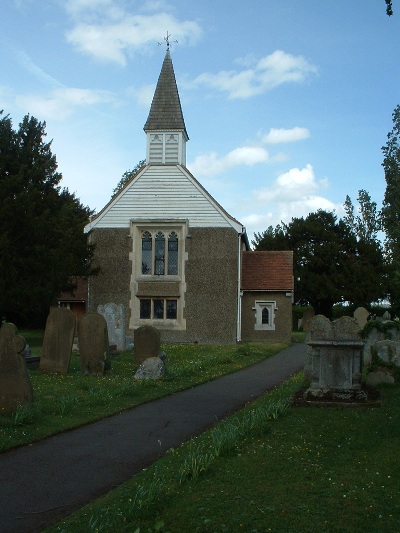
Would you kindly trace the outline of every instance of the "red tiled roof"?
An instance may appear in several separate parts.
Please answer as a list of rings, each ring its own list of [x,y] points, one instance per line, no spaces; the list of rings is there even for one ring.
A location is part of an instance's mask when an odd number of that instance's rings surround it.
[[[88,284],[86,279],[74,277],[70,279],[71,283],[76,284],[76,288],[73,292],[73,295],[69,292],[62,292],[58,298],[58,301],[66,301],[70,302],[79,301],[86,301],[87,297],[87,288]]]
[[[242,254],[242,269],[241,290],[248,290],[285,291],[291,291],[294,289],[293,268],[293,251],[244,251]]]

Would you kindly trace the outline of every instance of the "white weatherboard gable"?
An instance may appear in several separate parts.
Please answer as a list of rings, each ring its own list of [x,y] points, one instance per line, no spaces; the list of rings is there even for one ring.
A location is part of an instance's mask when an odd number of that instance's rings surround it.
[[[99,214],[85,228],[86,233],[95,228],[128,228],[130,219],[162,220],[167,219],[188,219],[191,227],[232,227],[240,234],[243,230],[242,225],[237,221],[231,218],[181,165],[147,165]]]

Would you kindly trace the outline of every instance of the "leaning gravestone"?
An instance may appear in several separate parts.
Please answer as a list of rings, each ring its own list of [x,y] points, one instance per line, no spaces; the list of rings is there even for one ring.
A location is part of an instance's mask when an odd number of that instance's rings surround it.
[[[142,326],[135,330],[134,335],[134,359],[136,363],[142,363],[146,359],[152,357],[158,357],[160,352],[160,332],[155,328],[149,325],[145,325],[147,326]]]
[[[0,410],[7,412],[15,410],[18,406],[32,401],[32,388],[26,364],[23,355],[23,351],[25,347],[25,339],[20,335],[18,335],[16,325],[9,323],[1,325],[0,332]]]
[[[145,360],[139,367],[134,376],[135,379],[151,379],[155,380],[163,378],[165,374],[165,364],[160,357],[150,357]]]
[[[103,375],[105,370],[107,370],[109,365],[109,346],[106,321],[104,317],[98,313],[87,313],[80,318],[78,322],[78,339],[79,349],[80,369],[82,373],[93,375]]]
[[[46,324],[45,332],[44,336],[42,354],[40,361],[40,368],[42,372],[50,374],[54,373],[67,374],[69,366],[73,344],[76,325],[76,318],[72,311],[66,308],[61,308],[53,307],[50,311]]]
[[[303,314],[301,325],[304,332],[308,332],[309,330],[310,324],[315,315],[315,312],[313,308],[306,308]]]
[[[118,351],[123,351],[126,349],[125,330],[125,307],[121,304],[119,305],[112,303],[98,306],[97,311],[100,314],[106,319],[107,324],[109,344],[111,345],[115,345]]]
[[[367,324],[368,318],[370,315],[369,311],[363,307],[359,307],[354,311],[353,315],[357,322],[360,328],[363,329],[366,324]]]

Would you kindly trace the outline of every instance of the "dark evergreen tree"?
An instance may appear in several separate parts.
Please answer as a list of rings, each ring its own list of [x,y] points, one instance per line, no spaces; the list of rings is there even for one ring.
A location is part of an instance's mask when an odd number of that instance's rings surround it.
[[[298,303],[311,305],[317,313],[331,318],[333,305],[340,302],[349,301],[356,305],[365,305],[384,296],[382,276],[383,260],[380,248],[375,246],[375,242],[363,241],[359,242],[351,227],[333,213],[320,210],[303,218],[293,218],[289,224],[283,224],[256,235],[253,244],[256,250],[283,250],[292,249],[294,253],[295,298]]]
[[[91,214],[90,208],[82,206],[76,196],[60,186],[62,176],[57,170],[56,156],[51,153],[51,144],[44,141],[46,124],[29,115],[25,116],[18,129],[14,130],[10,117],[0,112],[0,316],[22,325],[43,326],[50,305],[54,304],[61,290],[74,290],[69,281],[71,276],[88,276],[91,272],[92,247],[88,245],[83,229]]]
[[[129,170],[125,171],[116,187],[115,188],[112,193],[112,197],[116,195],[119,191],[123,189],[125,185],[139,173],[145,165],[146,164],[146,160],[142,160],[138,162],[138,164],[131,170]]]
[[[400,310],[400,104],[395,109],[392,115],[393,121],[393,128],[387,137],[387,143],[382,149],[384,157],[382,165],[384,169],[386,183],[386,187],[382,210],[382,221],[386,236],[385,247],[390,270],[389,283],[389,296],[392,306],[396,309],[399,314]]]

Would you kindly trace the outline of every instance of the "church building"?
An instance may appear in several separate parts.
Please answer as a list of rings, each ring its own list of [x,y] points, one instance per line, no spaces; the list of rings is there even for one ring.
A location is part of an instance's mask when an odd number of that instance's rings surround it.
[[[144,131],[147,139],[146,164],[110,201],[90,222],[85,228],[89,241],[95,244],[95,265],[100,267],[100,274],[89,279],[87,305],[88,311],[96,311],[98,306],[110,303],[123,304],[126,310],[126,329],[129,334],[142,325],[152,325],[161,331],[162,342],[173,343],[230,344],[240,341],[290,341],[292,323],[291,310],[293,295],[293,252],[251,252],[245,228],[234,218],[207,192],[186,167],[186,145],[189,139],[183,115],[171,57],[167,49]]]

